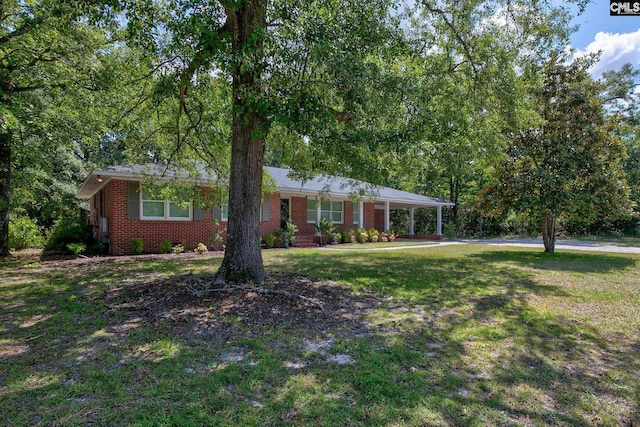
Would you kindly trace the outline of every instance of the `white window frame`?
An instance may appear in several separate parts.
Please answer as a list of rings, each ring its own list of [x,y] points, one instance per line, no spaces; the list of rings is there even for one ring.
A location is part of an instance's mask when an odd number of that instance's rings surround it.
[[[307,223],[312,224],[317,224],[318,219],[317,216],[317,205],[319,201],[319,200],[315,199],[307,198],[306,205],[307,210],[306,211],[306,215]],[[309,202],[313,202],[313,211],[315,217],[316,215],[316,220],[310,220],[309,217],[309,212],[312,212],[309,208]]]
[[[352,213],[353,211],[352,223],[355,224],[360,224],[360,214],[361,216],[360,209],[360,203],[358,202],[352,202],[352,208],[353,206]]]
[[[189,214],[188,217],[172,217],[170,214],[170,207],[171,203],[177,204],[182,202],[170,201],[171,200],[152,199],[144,199],[143,196],[144,191],[139,191],[140,203],[140,220],[150,220],[173,221],[192,221],[193,215],[193,202],[189,201],[187,204]],[[156,216],[144,216],[144,202],[157,202],[155,203],[163,202],[163,208],[164,216],[160,217]]]
[[[334,200],[328,199],[330,200],[325,200],[321,201],[320,216],[320,220],[326,212],[328,214],[328,219],[334,224],[344,224],[344,201],[340,200]],[[339,212],[341,220],[339,221],[333,221],[333,214]],[[322,203],[329,203],[329,210],[322,209]],[[334,203],[340,203],[340,210],[334,210]]]
[[[221,218],[221,222],[228,222],[229,218],[229,194],[228,190],[222,193],[221,198],[220,210],[221,212],[220,216]]]

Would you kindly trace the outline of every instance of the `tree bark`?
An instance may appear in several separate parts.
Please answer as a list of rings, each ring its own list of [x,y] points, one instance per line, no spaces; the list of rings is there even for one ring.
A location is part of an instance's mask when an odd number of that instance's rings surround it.
[[[264,95],[261,85],[263,36],[266,26],[266,5],[264,0],[247,0],[239,7],[227,12],[234,14],[226,21],[232,23],[232,39],[234,55],[238,58],[232,74],[233,115],[231,156],[229,190],[229,208],[226,249],[223,260],[214,280],[217,283],[232,281],[249,281],[260,283],[265,280],[266,274],[264,270],[260,242],[260,206],[262,195],[262,183],[265,142],[269,126],[265,111],[260,110],[254,101]],[[252,52],[248,65],[241,53]]]
[[[0,117],[0,257],[5,258],[9,256],[9,213],[10,201],[11,179],[11,145],[12,135],[9,123],[6,122],[6,117]],[[12,87],[10,81],[3,81],[0,85],[0,89],[2,96],[1,102],[3,110],[9,110],[11,105]]]
[[[556,223],[554,218],[552,216],[548,216],[543,219],[542,228],[542,234],[545,251],[543,252],[547,253],[554,253],[555,247],[555,228]]]

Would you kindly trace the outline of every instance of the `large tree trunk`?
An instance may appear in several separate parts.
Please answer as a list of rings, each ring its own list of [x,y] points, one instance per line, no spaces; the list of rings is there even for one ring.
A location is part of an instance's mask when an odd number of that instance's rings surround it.
[[[5,113],[0,119],[0,257],[4,258],[9,256],[9,212],[10,200],[11,178],[11,144],[12,136],[10,127],[10,123],[6,122],[8,115]],[[12,87],[11,82],[7,80],[3,80],[0,84],[1,101],[3,110],[9,109],[11,105]]]
[[[233,114],[231,159],[229,189],[229,209],[226,248],[222,264],[216,275],[215,282],[219,283],[227,281],[251,281],[259,283],[265,280],[266,276],[263,265],[260,242],[260,207],[262,195],[262,183],[265,143],[269,125],[264,113],[254,101],[262,96],[261,84],[263,36],[266,26],[265,14],[266,8],[264,1],[258,0],[247,0],[240,7],[228,12],[233,29],[233,53],[239,58],[241,52],[252,52],[249,67],[239,59],[232,76]]]
[[[11,134],[6,130],[0,132],[0,257],[9,257],[9,214],[10,192],[10,181],[11,149],[10,145],[11,139]]]
[[[542,234],[545,251],[543,252],[547,253],[554,253],[555,247],[555,227],[556,223],[554,218],[552,216],[548,216],[543,219],[542,228]]]

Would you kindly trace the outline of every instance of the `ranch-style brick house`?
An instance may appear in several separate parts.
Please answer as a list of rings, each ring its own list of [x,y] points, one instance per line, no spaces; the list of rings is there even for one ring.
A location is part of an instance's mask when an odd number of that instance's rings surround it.
[[[143,238],[145,252],[158,252],[160,243],[164,238],[176,243],[183,242],[187,248],[193,248],[200,242],[209,244],[215,233],[225,234],[227,218],[227,206],[222,199],[218,207],[204,208],[189,200],[161,200],[145,189],[150,181],[161,182],[178,178],[187,179],[207,193],[221,185],[217,180],[202,173],[196,178],[187,178],[186,174],[155,164],[116,166],[92,170],[77,193],[77,198],[89,199],[90,219],[95,235],[105,246],[111,255],[130,254],[132,238]],[[320,175],[302,182],[290,176],[288,169],[264,167],[275,184],[271,193],[264,196],[261,209],[261,238],[282,227],[283,222],[290,220],[297,226],[296,243],[314,244],[316,231],[315,226],[322,217],[330,219],[338,229],[374,228],[380,231],[389,230],[389,212],[394,209],[408,209],[410,214],[410,228],[408,237],[440,239],[442,235],[442,207],[454,204],[438,199],[385,187],[377,187],[365,182],[338,177]],[[413,209],[426,207],[437,209],[437,226],[434,235],[414,236]]]

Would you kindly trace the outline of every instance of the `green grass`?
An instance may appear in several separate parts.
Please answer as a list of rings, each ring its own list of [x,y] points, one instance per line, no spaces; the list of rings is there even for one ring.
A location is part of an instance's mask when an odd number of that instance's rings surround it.
[[[571,236],[567,238],[570,240],[577,240],[599,242],[599,243],[616,245],[625,246],[640,247],[640,236],[631,236],[609,235],[588,235],[586,236]]]
[[[333,245],[329,245],[324,248],[328,249],[343,250],[343,249],[350,250],[369,250],[373,249],[382,250],[386,248],[396,248],[418,246],[422,246],[437,245],[438,242],[422,240],[417,240],[399,239],[392,242],[377,242],[375,243],[369,242],[361,244],[360,243]]]
[[[389,251],[333,251],[311,250],[268,251],[264,254],[267,271],[294,271],[317,275],[380,297],[381,306],[366,319],[372,328],[370,334],[312,336],[292,325],[280,325],[255,336],[251,327],[229,318],[241,332],[221,343],[181,335],[168,324],[155,328],[139,319],[105,315],[106,308],[100,294],[111,287],[217,268],[221,258],[213,256],[119,263],[88,264],[57,268],[24,259],[0,263],[0,426],[90,425],[186,426],[215,425],[315,425],[408,426],[441,425],[472,426],[499,425],[640,425],[640,259],[639,255],[565,252],[548,255],[539,250],[463,245]],[[304,341],[332,338],[331,351],[350,356],[356,363],[338,365],[305,348]]]

